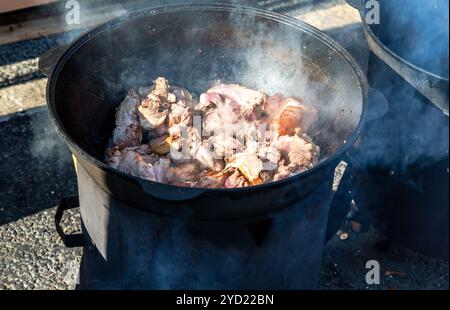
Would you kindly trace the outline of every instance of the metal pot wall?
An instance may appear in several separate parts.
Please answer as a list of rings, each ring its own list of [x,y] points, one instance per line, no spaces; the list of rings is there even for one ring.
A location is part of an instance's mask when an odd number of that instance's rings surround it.
[[[335,167],[358,137],[366,115],[367,83],[357,64],[346,51],[318,30],[290,17],[265,11],[228,5],[177,5],[153,8],[133,13],[101,26],[84,35],[66,49],[51,71],[47,91],[48,107],[57,127],[77,160],[80,203],[84,236],[62,236],[68,245],[85,245],[81,274],[82,281],[87,288],[313,288],[319,271],[330,200],[332,196],[330,181]],[[145,85],[160,74],[176,84],[198,92],[216,79],[303,97],[316,107],[320,116],[309,132],[321,149],[321,162],[313,169],[283,180],[258,186],[238,189],[200,189],[180,187],[152,182],[121,173],[103,164],[104,151],[113,128],[115,108],[130,86]],[[53,68],[44,57],[40,64],[43,70]],[[75,206],[65,202],[60,210]]]
[[[366,1],[351,1],[360,11],[370,49],[368,76],[370,86],[382,92],[389,103],[388,111],[384,116],[368,125],[363,132],[356,156],[359,162],[359,168],[354,191],[356,202],[368,213],[367,215],[382,232],[392,239],[424,254],[448,258],[449,232],[448,208],[449,204],[448,148],[449,134],[448,105],[448,1],[411,1],[378,1],[380,6],[380,24],[368,25],[366,18],[367,11],[373,9]]]

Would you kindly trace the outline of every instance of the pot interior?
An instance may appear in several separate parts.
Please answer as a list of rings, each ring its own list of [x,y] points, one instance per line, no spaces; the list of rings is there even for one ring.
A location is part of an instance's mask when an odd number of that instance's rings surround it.
[[[115,109],[131,87],[151,85],[153,79],[159,76],[167,77],[172,85],[183,86],[198,95],[219,80],[228,83],[238,83],[274,94],[279,93],[299,97],[316,107],[319,112],[319,119],[311,128],[309,134],[320,147],[322,161],[331,156],[352,136],[361,118],[364,97],[361,77],[352,63],[334,45],[312,28],[280,20],[270,15],[235,9],[212,7],[174,7],[138,13],[93,31],[90,35],[82,38],[73,46],[55,79],[54,87],[50,89],[50,108],[64,130],[84,151],[100,160],[104,160],[104,152],[113,131]]]

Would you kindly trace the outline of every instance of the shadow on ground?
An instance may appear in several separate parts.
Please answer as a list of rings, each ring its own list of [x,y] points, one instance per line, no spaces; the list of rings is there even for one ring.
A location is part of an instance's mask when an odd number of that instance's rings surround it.
[[[18,113],[9,116],[9,120],[0,120],[0,144],[2,148],[0,159],[0,225],[4,224],[55,206],[58,202],[60,197],[76,193],[76,178],[69,151],[62,139],[57,133],[46,108],[41,107],[28,110],[26,113]]]

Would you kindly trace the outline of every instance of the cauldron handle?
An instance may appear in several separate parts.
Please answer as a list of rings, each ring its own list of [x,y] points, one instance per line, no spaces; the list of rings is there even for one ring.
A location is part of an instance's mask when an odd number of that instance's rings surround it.
[[[38,63],[38,69],[49,78],[58,61],[66,50],[67,50],[68,46],[64,45],[60,46],[52,48],[48,50],[42,55],[40,57]]]
[[[81,247],[84,245],[83,238],[83,234],[76,234],[66,235],[63,229],[60,224],[63,215],[66,210],[73,209],[79,207],[79,201],[78,196],[73,196],[69,197],[63,197],[57,207],[56,212],[54,217],[56,230],[61,239],[66,247],[70,248],[75,247]]]

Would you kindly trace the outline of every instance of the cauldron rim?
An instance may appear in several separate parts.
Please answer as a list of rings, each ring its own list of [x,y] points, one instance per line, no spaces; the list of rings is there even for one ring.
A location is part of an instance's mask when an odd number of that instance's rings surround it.
[[[182,190],[187,189],[192,192],[202,193],[206,191],[210,193],[214,192],[219,193],[243,193],[273,187],[277,187],[294,182],[315,173],[333,163],[350,149],[361,133],[367,114],[368,93],[369,87],[365,74],[350,53],[327,35],[313,26],[290,16],[261,9],[231,4],[173,4],[156,6],[131,12],[95,27],[72,41],[67,47],[52,69],[48,79],[46,92],[47,104],[52,119],[56,125],[57,130],[74,153],[75,157],[80,156],[86,161],[94,164],[94,166],[110,174],[115,175],[127,180],[136,182],[140,184],[144,183]],[[61,121],[56,110],[55,101],[55,87],[60,73],[67,61],[85,44],[91,39],[103,32],[131,19],[153,15],[193,10],[207,10],[231,12],[256,16],[285,24],[295,30],[299,30],[313,36],[341,56],[353,71],[361,91],[362,95],[361,112],[358,123],[348,139],[335,150],[334,154],[319,162],[316,166],[303,172],[287,178],[264,184],[239,188],[217,188],[213,189],[205,188],[194,188],[178,186],[156,182],[127,174],[109,166],[104,162],[91,155],[77,144],[67,131]]]

